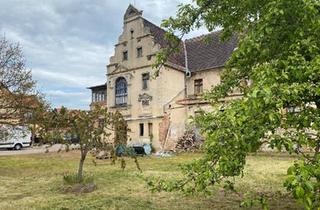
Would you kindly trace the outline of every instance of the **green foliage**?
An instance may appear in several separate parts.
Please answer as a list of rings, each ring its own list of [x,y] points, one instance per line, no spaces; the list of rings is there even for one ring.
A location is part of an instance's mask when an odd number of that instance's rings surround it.
[[[320,207],[318,199],[320,193],[318,186],[320,181],[317,174],[320,148],[320,52],[320,2],[316,0],[241,0],[237,1],[229,0],[221,1],[197,0],[195,5],[188,4],[180,6],[176,18],[170,18],[162,24],[171,32],[178,31],[183,34],[201,26],[205,26],[211,31],[218,26],[223,27],[223,34],[221,38],[224,40],[234,33],[238,34],[239,43],[221,76],[221,83],[206,94],[205,98],[211,102],[215,111],[204,113],[196,119],[206,139],[204,146],[205,156],[184,167],[185,178],[169,185],[183,191],[199,192],[208,191],[211,185],[223,183],[231,177],[242,176],[247,154],[258,151],[262,145],[297,154],[301,157],[301,162],[295,164],[288,172],[288,179],[285,185],[298,201],[303,203],[306,209],[311,209]],[[218,111],[221,106],[221,100],[235,90],[243,92],[243,98],[224,104],[224,111]],[[161,182],[156,187],[166,190],[172,190]],[[161,51],[159,57],[165,55]],[[159,63],[164,61],[160,58]]]
[[[63,179],[64,183],[69,185],[82,184],[90,184],[94,182],[94,177],[91,175],[85,175],[81,178],[79,178],[78,174],[74,174],[70,173],[71,174],[65,174],[63,175]]]
[[[113,157],[113,163],[114,163],[119,159],[122,171],[126,168],[126,163],[124,157],[130,157],[135,160],[134,161],[137,168],[140,172],[142,172],[135,152],[133,148],[127,146],[127,141],[128,137],[127,132],[129,131],[127,123],[123,117],[122,116],[120,112],[116,111],[113,116],[113,123],[115,134],[113,145],[112,155]]]
[[[82,180],[83,176],[83,168],[84,162],[88,153],[93,150],[97,152],[105,150],[111,150],[114,161],[117,159],[116,149],[121,145],[126,145],[127,137],[127,125],[121,114],[119,112],[111,113],[106,109],[98,105],[96,105],[91,111],[73,110],[68,110],[65,108],[50,110],[49,106],[40,107],[33,113],[33,122],[37,123],[37,131],[46,143],[62,143],[67,145],[71,143],[65,139],[66,135],[76,136],[79,140],[80,152],[80,159],[78,171],[78,180]],[[121,165],[124,169],[125,165],[122,161]],[[110,142],[113,142],[113,146],[110,147]],[[110,136],[114,131],[114,137]]]
[[[287,173],[288,175],[284,185],[289,191],[293,192],[294,198],[304,205],[308,209],[316,209],[320,204],[320,197],[319,193],[320,187],[319,183],[320,173],[320,163],[318,159],[316,162],[310,163],[312,162],[301,161],[295,162],[295,164],[289,168]]]

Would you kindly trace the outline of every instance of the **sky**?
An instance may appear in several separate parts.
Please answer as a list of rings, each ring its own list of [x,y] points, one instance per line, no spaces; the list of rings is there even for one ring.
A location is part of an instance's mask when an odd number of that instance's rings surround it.
[[[143,10],[143,16],[150,21],[160,26],[162,20],[175,15],[177,9],[177,5],[181,3],[191,3],[191,0],[70,0],[0,0],[0,36],[4,36],[12,42],[20,42],[26,59],[27,68],[31,69],[33,77],[37,82],[37,87],[46,97],[53,107],[59,107],[64,106],[71,109],[89,109],[89,105],[91,100],[91,94],[87,87],[103,84],[106,82],[106,66],[109,62],[109,58],[113,55],[114,47],[122,31],[123,21],[123,16],[128,5],[135,2],[135,6],[140,10]],[[194,32],[188,36],[195,36],[206,32],[202,29]]]

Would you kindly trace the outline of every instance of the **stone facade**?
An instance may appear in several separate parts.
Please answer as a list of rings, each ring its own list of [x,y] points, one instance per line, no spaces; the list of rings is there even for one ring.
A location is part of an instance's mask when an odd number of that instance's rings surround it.
[[[165,31],[143,18],[142,12],[130,5],[127,10],[124,16],[124,20],[123,31],[115,45],[114,55],[110,59],[107,69],[107,80],[105,93],[106,105],[110,111],[120,111],[127,121],[130,130],[129,135],[129,144],[137,144],[150,143],[157,149],[173,149],[178,137],[182,135],[188,122],[189,117],[195,114],[199,109],[210,109],[209,104],[201,99],[201,93],[220,83],[220,73],[226,61],[236,46],[236,38],[233,38],[230,42],[222,43],[217,39],[219,33],[213,33],[206,36],[212,36],[213,43],[209,44],[204,42],[204,36],[198,37],[181,42],[182,49],[180,53],[171,56],[166,63],[161,69],[158,77],[154,78],[154,70],[152,67],[155,61],[155,55],[162,48],[169,45],[164,38]],[[101,90],[101,85],[91,88],[93,92]]]

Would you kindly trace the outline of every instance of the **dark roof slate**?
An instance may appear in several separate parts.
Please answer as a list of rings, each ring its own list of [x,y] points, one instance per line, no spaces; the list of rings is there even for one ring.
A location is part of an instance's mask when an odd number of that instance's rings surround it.
[[[234,50],[237,46],[238,42],[237,36],[233,35],[228,41],[224,42],[220,41],[221,30],[220,31],[185,40],[185,43],[187,51],[188,63],[188,67],[191,72],[194,72],[203,70],[216,68],[224,66]],[[163,49],[169,46],[168,42],[165,38],[166,31],[158,26],[143,18],[144,25],[150,29],[150,32],[154,38],[155,42],[159,44]],[[185,67],[185,59],[183,43],[181,41],[180,49],[179,53],[174,54],[169,57],[168,61],[178,66]]]
[[[149,28],[150,30],[151,35],[154,37],[154,41],[160,45],[163,48],[169,47],[170,45],[169,41],[165,38],[166,31],[158,26],[143,18],[143,20],[144,26]],[[181,43],[179,47],[180,48],[179,53],[176,53],[169,56],[168,61],[172,63],[173,64],[183,67],[185,66],[185,58],[184,53],[182,40]]]
[[[97,90],[106,90],[107,88],[106,84],[101,84],[103,85],[98,85],[89,87],[86,89]]]
[[[193,38],[185,41],[187,50],[188,63],[189,71],[193,72],[221,67],[223,67],[226,63],[237,46],[238,42],[238,38],[234,33],[228,41],[224,42],[220,40],[221,31],[217,32],[213,32],[209,34],[198,37]]]

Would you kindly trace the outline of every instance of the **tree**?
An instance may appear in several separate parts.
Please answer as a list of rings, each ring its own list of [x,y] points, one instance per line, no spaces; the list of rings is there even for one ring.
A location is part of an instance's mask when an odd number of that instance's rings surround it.
[[[135,162],[139,170],[140,170],[135,154],[130,152],[129,148],[126,148],[127,138],[127,123],[119,112],[108,112],[108,110],[98,105],[96,105],[91,111],[77,110],[69,110],[63,107],[60,109],[50,109],[50,106],[40,106],[32,115],[33,117],[31,122],[37,124],[35,132],[41,136],[43,143],[61,143],[67,145],[71,144],[71,139],[68,137],[73,137],[77,138],[80,149],[80,157],[77,175],[77,179],[80,183],[83,179],[83,169],[87,154],[91,151],[97,153],[100,151],[108,151],[112,154],[113,162],[115,162],[118,156],[129,155],[136,160]],[[118,154],[116,150],[119,147],[123,148],[122,154]],[[125,162],[123,158],[121,158],[121,165],[124,170],[125,167]]]
[[[171,37],[174,32],[178,31],[183,35],[196,28],[204,26],[210,31],[220,26],[223,31],[222,40],[226,40],[231,34],[237,33],[239,41],[238,47],[234,52],[221,76],[221,84],[214,88],[206,94],[205,98],[211,102],[214,108],[219,107],[219,99],[226,97],[235,88],[241,89],[243,95],[242,99],[232,101],[226,105],[224,111],[215,111],[204,113],[194,120],[200,125],[205,138],[204,157],[184,167],[185,178],[168,185],[155,185],[151,183],[153,187],[169,190],[178,189],[189,192],[205,191],[215,184],[224,182],[226,188],[234,189],[233,183],[228,178],[242,175],[248,153],[257,151],[263,144],[272,148],[285,149],[288,153],[297,153],[301,159],[288,169],[288,177],[285,183],[286,187],[298,201],[303,203],[306,209],[312,209],[320,206],[320,132],[320,38],[320,2],[316,0],[222,0],[198,0],[193,4],[180,5],[176,18],[171,17],[163,22],[163,26],[167,28]],[[165,48],[158,56],[158,65],[162,62],[170,50]],[[306,153],[306,148],[311,149],[311,153]]]
[[[35,95],[35,83],[32,79],[31,71],[27,69],[25,63],[25,59],[20,45],[16,43],[12,43],[7,40],[4,37],[0,39],[0,106],[0,124],[19,123],[24,120],[26,116],[37,102],[37,98]]]
[[[37,131],[45,143],[62,143],[67,145],[71,143],[68,137],[72,136],[78,138],[80,150],[80,157],[77,178],[80,183],[83,179],[83,166],[88,153],[89,152],[95,149],[102,150],[107,146],[109,138],[111,134],[113,116],[107,110],[97,106],[92,110],[88,111],[80,110],[68,110],[65,108],[50,110],[50,107],[42,107],[42,109],[35,111],[33,115],[34,116],[33,121],[38,123]]]

